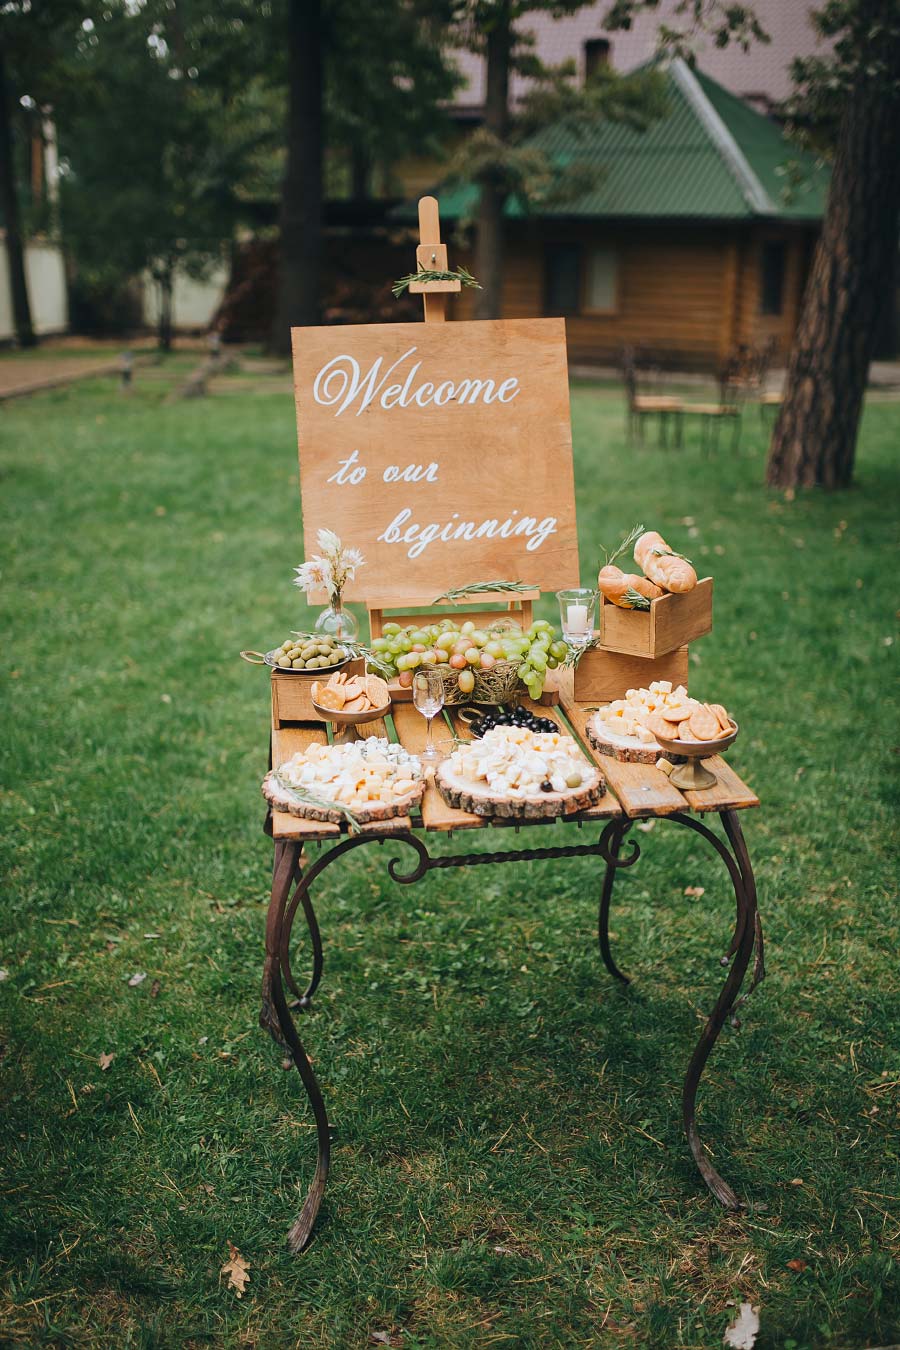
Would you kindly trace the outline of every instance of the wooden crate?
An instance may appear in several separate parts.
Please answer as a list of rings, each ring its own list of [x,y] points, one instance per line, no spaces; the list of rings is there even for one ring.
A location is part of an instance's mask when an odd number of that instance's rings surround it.
[[[412,624],[425,625],[450,617],[459,625],[471,619],[480,628],[510,618],[524,630],[529,628],[533,619],[533,602],[541,596],[539,589],[512,595],[501,592],[482,593],[463,605],[444,602],[439,605],[422,601],[422,612],[408,612],[417,607],[415,600],[404,603],[389,599],[367,600],[371,638],[382,637],[384,622],[397,622],[402,628]],[[392,702],[411,702],[413,697],[412,688],[402,688],[396,678],[389,683]],[[558,701],[558,696],[551,698],[548,694],[547,703]]]
[[[638,657],[593,647],[582,656],[574,671],[574,697],[577,702],[602,704],[624,697],[628,689],[646,687],[656,680],[670,680],[674,686],[681,684],[688,687],[688,646],[683,646],[677,650],[655,658]]]
[[[314,706],[311,695],[311,687],[317,678],[327,682],[332,672],[327,672],[291,675],[272,669],[271,680],[272,726],[276,729],[293,722],[326,721]],[[365,663],[361,658],[347,663],[339,668],[349,674],[365,674]]]
[[[472,620],[480,627],[506,619],[511,619],[525,630],[530,627],[533,617],[533,601],[541,597],[539,589],[512,595],[501,592],[490,592],[474,596],[471,603],[453,604],[446,602],[436,605],[425,600],[421,602],[422,609],[417,613],[407,612],[419,606],[416,601],[399,602],[395,600],[367,600],[367,606],[371,638],[381,637],[385,621],[397,622],[401,627],[426,624],[450,617],[459,624]]]
[[[694,589],[684,594],[667,594],[650,602],[650,610],[627,610],[611,604],[602,597],[599,618],[600,639],[603,650],[645,658],[656,658],[675,651],[686,644],[712,631],[713,579],[708,577],[699,581]]]

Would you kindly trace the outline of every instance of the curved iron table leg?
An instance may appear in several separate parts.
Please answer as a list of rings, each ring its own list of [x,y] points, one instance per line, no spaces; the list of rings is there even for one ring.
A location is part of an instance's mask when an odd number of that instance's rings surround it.
[[[624,984],[630,983],[630,978],[619,969],[611,955],[608,926],[610,905],[615,878],[619,863],[619,854],[623,839],[633,823],[629,820],[611,822],[604,832],[602,843],[606,843],[607,853],[606,867],[598,916],[598,940],[603,962],[609,972]]]
[[[277,1042],[286,1046],[299,1073],[311,1105],[315,1121],[318,1150],[316,1170],[301,1211],[289,1233],[288,1240],[292,1250],[299,1252],[307,1245],[324,1193],[330,1158],[330,1129],[323,1098],[312,1067],[297,1033],[285,996],[281,960],[282,941],[289,929],[286,925],[286,906],[292,883],[301,864],[302,851],[299,843],[276,843],[274,874],[266,930],[266,952],[262,988],[261,1026],[269,1031]]]
[[[712,1165],[700,1139],[695,1120],[696,1093],[704,1067],[726,1019],[737,998],[759,934],[761,939],[755,884],[746,847],[736,813],[722,810],[720,817],[736,857],[706,826],[694,818],[677,813],[668,818],[697,832],[712,845],[726,864],[735,892],[737,907],[736,929],[730,950],[735,957],[714,1008],[707,1021],[690,1061],[685,1078],[682,1098],[684,1127],[695,1162],[708,1188],[722,1205],[733,1210],[742,1208],[741,1201]],[[757,950],[757,975],[762,978],[762,952]]]
[[[318,926],[309,896],[310,885],[330,863],[347,851],[372,840],[374,836],[357,836],[344,839],[311,865],[303,866],[302,846],[297,843],[276,842],[272,890],[266,929],[266,954],[263,977],[260,1025],[288,1050],[305,1088],[313,1112],[317,1137],[317,1160],[315,1172],[300,1213],[288,1233],[288,1244],[292,1251],[299,1253],[308,1245],[324,1194],[330,1160],[331,1133],[323,1097],[312,1066],[299,1037],[285,993],[285,983],[299,999],[293,1010],[307,1008],[320,980],[322,969],[322,948]],[[313,971],[307,990],[302,994],[292,975],[289,956],[294,916],[302,904],[313,946]],[[289,892],[296,881],[294,895]]]

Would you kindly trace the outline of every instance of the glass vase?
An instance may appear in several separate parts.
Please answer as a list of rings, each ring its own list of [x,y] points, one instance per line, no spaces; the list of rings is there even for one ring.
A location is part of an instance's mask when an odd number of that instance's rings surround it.
[[[322,611],[315,622],[314,628],[316,633],[332,638],[337,641],[356,642],[359,634],[359,624],[354,614],[343,607],[340,595],[332,597],[332,604]]]

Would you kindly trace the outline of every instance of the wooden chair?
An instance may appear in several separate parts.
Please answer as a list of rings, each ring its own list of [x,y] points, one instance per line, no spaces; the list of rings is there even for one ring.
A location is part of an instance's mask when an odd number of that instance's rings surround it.
[[[622,368],[626,391],[628,413],[627,428],[629,443],[633,444],[636,430],[638,442],[643,443],[643,417],[659,417],[659,442],[663,445],[668,445],[668,424],[670,417],[675,419],[675,444],[680,446],[682,442],[681,416],[683,405],[680,398],[657,394],[638,393],[637,359],[634,347],[626,347],[622,353]]]
[[[739,446],[742,416],[742,403],[745,393],[737,357],[733,357],[722,367],[718,377],[719,398],[717,402],[683,403],[682,408],[683,415],[700,417],[703,430],[702,441],[704,452],[708,455],[713,448],[718,449],[719,427],[724,422],[730,422],[732,427],[732,451],[736,452]]]

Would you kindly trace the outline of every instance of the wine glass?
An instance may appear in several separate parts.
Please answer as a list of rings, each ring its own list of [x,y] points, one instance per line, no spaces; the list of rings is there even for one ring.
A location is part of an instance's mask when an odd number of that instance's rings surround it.
[[[432,763],[438,756],[432,740],[432,719],[442,710],[445,695],[443,677],[440,672],[432,668],[415,670],[413,678],[413,699],[415,707],[426,717],[427,727],[426,745],[420,757]]]

